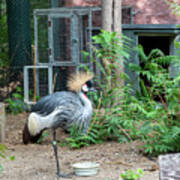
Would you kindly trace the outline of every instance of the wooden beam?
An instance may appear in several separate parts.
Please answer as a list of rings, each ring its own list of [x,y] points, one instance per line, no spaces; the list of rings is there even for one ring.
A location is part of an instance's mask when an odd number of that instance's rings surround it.
[[[6,121],[5,112],[5,104],[4,103],[0,103],[0,142],[4,142],[5,138],[5,119]]]

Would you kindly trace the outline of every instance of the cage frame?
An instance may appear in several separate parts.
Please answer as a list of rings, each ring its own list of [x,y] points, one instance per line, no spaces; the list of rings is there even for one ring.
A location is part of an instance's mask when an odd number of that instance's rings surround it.
[[[29,71],[30,69],[35,70],[33,69],[37,70],[42,69],[47,69],[48,71],[48,90],[49,94],[51,94],[53,89],[53,72],[51,67],[44,65],[37,65],[39,66],[33,65],[27,65],[29,66],[24,66],[24,102],[27,104],[34,104],[35,102],[30,100],[29,95]],[[39,89],[39,79],[37,75],[36,80],[36,86],[38,92]]]
[[[34,35],[35,39],[36,55],[36,61],[37,65],[49,65],[49,63],[53,66],[77,66],[80,64],[79,59],[80,59],[79,50],[76,46],[80,47],[80,45],[79,45],[81,37],[76,38],[78,33],[77,27],[78,25],[78,16],[88,15],[88,20],[89,38],[89,42],[90,48],[92,45],[92,39],[91,41],[92,33],[92,12],[95,11],[101,11],[101,7],[63,7],[59,8],[43,9],[38,9],[34,10]],[[53,43],[54,45],[53,38],[53,18],[68,18],[70,19],[72,24],[71,31],[71,37],[72,35],[71,43],[76,41],[75,45],[73,44],[74,45],[71,44],[72,50],[73,48],[71,56],[73,58],[71,62],[69,61],[63,61],[59,62],[55,61],[53,49]],[[39,62],[38,40],[38,16],[47,16],[48,18],[48,47],[49,61],[47,64]],[[92,55],[92,51],[89,47],[89,52],[90,56]],[[75,30],[75,32],[73,28],[77,28]]]
[[[87,28],[89,29],[89,45],[88,52],[89,50],[89,55],[92,56],[92,48],[91,50],[92,44],[92,29],[93,31],[92,22],[92,12],[95,11],[101,11],[101,8],[97,6],[98,7],[65,7],[45,9],[35,9],[33,13],[34,23],[34,36],[35,56],[35,60],[33,65],[24,66],[24,102],[27,104],[33,104],[36,102],[30,101],[29,94],[29,78],[28,74],[30,69],[32,69],[36,71],[37,76],[35,77],[36,81],[37,94],[39,94],[39,74],[38,69],[44,69],[44,68],[48,69],[48,90],[49,94],[53,93],[53,67],[76,67],[76,71],[77,71],[79,66],[83,64],[87,65],[92,71],[93,68],[93,64],[92,62],[84,63],[80,62],[81,57],[80,52],[80,48],[83,46],[78,43],[82,43],[82,36],[77,36],[78,30],[80,30],[80,35],[82,32],[82,27],[78,28],[78,23],[79,21],[78,16],[81,17],[84,15],[88,15],[88,24]],[[63,61],[59,62],[55,61],[55,59],[53,49],[54,40],[53,27],[53,19],[55,18],[69,18],[72,24],[70,28],[71,42],[75,42],[75,45],[71,44],[72,50],[73,48],[72,52],[71,57],[73,57],[72,61]],[[48,24],[48,61],[47,63],[41,62],[39,60],[38,37],[38,16],[47,16]],[[75,28],[75,30],[72,29]],[[78,38],[73,38],[76,37]]]

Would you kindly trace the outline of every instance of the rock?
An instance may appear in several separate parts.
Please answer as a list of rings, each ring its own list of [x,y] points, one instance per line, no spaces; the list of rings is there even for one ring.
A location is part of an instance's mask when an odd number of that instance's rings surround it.
[[[158,179],[163,180],[180,180],[180,153],[175,153],[177,154],[173,154],[163,155],[159,156],[158,160],[159,164],[159,170],[160,174],[159,172],[160,178]]]

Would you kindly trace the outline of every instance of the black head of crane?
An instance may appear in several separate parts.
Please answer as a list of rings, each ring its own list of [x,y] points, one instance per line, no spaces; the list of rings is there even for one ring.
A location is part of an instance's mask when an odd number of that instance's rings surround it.
[[[53,135],[53,143],[52,143],[54,150],[56,160],[57,170],[57,175],[60,177],[65,177],[60,171],[58,156],[57,150],[56,135],[56,128],[60,127],[66,130],[70,129],[74,125],[76,125],[83,130],[84,133],[86,133],[91,119],[93,110],[91,102],[86,95],[88,91],[94,90],[91,80],[92,80],[93,76],[90,72],[80,72],[70,76],[67,83],[68,91],[62,91],[51,94],[40,99],[32,108],[27,121],[25,124],[23,132],[23,143],[28,144],[29,142],[34,143],[39,139],[43,131],[47,129],[52,129]]]

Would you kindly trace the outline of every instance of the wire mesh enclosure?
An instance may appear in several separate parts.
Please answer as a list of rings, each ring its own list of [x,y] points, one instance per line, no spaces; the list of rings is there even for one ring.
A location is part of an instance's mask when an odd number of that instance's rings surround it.
[[[89,50],[88,47],[92,42],[90,42],[92,34],[91,30],[92,30],[92,26],[94,25],[92,21],[92,17],[94,13],[101,10],[99,7],[67,7],[65,8],[43,9],[34,11],[35,33],[35,42],[37,58],[37,64],[43,62],[44,62],[40,56],[44,50],[48,52],[48,64],[50,61],[54,65],[63,66],[67,66],[70,62],[70,66],[73,62],[76,65],[84,61],[80,55],[82,50]],[[42,20],[46,21],[40,26]],[[87,29],[91,29],[90,31],[87,32]],[[45,56],[44,59],[47,59]]]
[[[22,67],[12,67],[6,68],[8,67],[4,67],[0,68],[0,101],[2,102],[6,100],[4,99],[7,99],[12,96],[12,94],[16,91],[17,87],[18,87],[22,84],[23,80],[23,75],[21,71]]]
[[[101,7],[60,7],[62,8],[40,9],[36,9],[34,12],[34,27],[35,57],[34,56],[33,66],[25,66],[24,76],[25,86],[24,84],[25,103],[33,103],[32,100],[35,99],[30,96],[32,91],[33,96],[42,96],[52,92],[66,89],[66,80],[69,73],[83,67],[84,65],[88,67],[97,74],[101,77],[100,71],[87,57],[85,59],[82,53],[84,51],[89,52],[90,58],[92,55],[92,36],[97,34],[100,32],[101,22]],[[122,11],[123,23],[132,23],[133,19],[132,8],[130,7],[123,7]],[[45,68],[47,73],[40,73]],[[43,77],[47,80],[42,81]],[[30,72],[33,71],[34,73]]]
[[[134,16],[133,7],[131,6],[124,6],[122,9],[122,24],[133,24],[134,22]]]
[[[87,58],[83,58],[82,51],[90,52],[89,53],[91,56],[92,52],[91,48],[92,44],[92,26],[97,26],[98,24],[92,21],[100,14],[101,8],[97,7],[61,7],[63,8],[42,9],[38,9],[34,11],[34,31],[35,53],[33,64],[33,66],[25,66],[24,71],[24,95],[26,103],[33,103],[36,99],[33,97],[41,97],[48,94],[54,91],[65,89],[65,83],[68,73],[76,70],[83,65],[88,66],[93,72],[93,64]]]
[[[38,41],[36,40],[35,39],[36,43],[36,49],[38,46],[38,52],[35,53],[38,54],[38,62],[43,63],[48,63],[48,16],[40,16],[35,19],[34,29],[35,27],[39,30],[37,31],[36,32],[35,37],[38,37]],[[36,61],[37,63],[37,58]]]
[[[24,71],[25,80],[24,83],[24,97],[25,103],[31,103],[36,102],[37,99],[48,94],[49,87],[49,83],[50,83],[48,80],[49,71],[48,66],[25,66]]]

